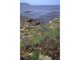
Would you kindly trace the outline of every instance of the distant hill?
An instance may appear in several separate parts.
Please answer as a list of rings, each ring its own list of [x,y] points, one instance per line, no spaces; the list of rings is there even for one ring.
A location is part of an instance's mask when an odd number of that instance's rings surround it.
[[[25,3],[20,3],[20,5],[29,6],[31,4]]]

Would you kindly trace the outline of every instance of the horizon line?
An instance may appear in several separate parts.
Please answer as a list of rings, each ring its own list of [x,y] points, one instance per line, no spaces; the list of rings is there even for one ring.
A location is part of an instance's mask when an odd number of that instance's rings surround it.
[[[30,4],[26,2],[19,2],[22,3],[26,3],[30,5],[47,5],[47,4],[34,4]],[[55,5],[61,5],[59,4],[54,4]],[[52,4],[48,4],[49,5],[53,5]]]

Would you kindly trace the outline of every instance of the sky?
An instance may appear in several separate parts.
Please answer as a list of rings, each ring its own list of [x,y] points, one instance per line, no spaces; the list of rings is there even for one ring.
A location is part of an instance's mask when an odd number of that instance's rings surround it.
[[[60,0],[20,0],[20,2],[28,3],[32,5],[60,5]]]

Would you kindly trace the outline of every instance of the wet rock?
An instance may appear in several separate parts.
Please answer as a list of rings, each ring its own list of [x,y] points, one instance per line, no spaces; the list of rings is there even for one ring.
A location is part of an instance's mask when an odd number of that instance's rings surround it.
[[[25,27],[26,28],[27,27],[28,29],[28,27],[40,25],[42,23],[40,21],[36,19],[32,19],[23,17],[20,17],[20,25],[21,27]]]
[[[40,22],[38,21],[36,21],[36,25],[40,25]]]
[[[40,25],[40,22],[36,20],[33,20],[31,23],[32,26],[35,26]]]
[[[31,23],[33,20],[31,19],[27,19],[27,21]]]

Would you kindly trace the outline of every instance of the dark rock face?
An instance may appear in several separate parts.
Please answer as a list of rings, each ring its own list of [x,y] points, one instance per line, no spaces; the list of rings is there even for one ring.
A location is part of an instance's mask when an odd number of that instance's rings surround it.
[[[27,21],[31,23],[33,20],[31,19],[27,19]]]
[[[26,28],[27,27],[40,25],[42,23],[40,21],[35,19],[31,19],[24,17],[21,16],[20,19],[20,28],[25,27]]]
[[[36,25],[40,25],[40,22],[36,20],[31,20],[31,25],[36,26]]]

